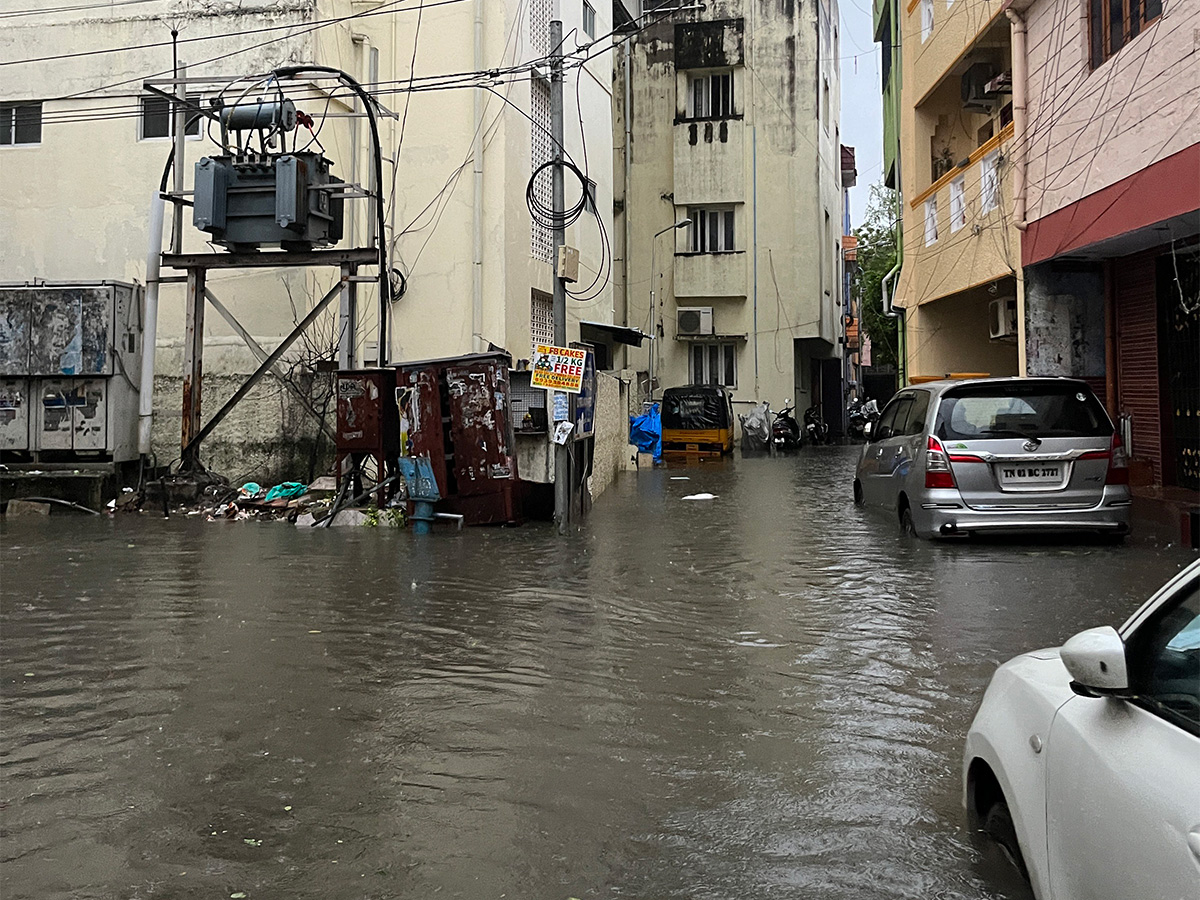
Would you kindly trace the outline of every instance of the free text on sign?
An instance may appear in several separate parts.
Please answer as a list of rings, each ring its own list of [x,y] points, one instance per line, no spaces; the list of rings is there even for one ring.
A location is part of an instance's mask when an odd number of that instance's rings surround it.
[[[534,345],[531,387],[578,393],[581,391],[586,359],[587,350],[558,347],[550,345]]]

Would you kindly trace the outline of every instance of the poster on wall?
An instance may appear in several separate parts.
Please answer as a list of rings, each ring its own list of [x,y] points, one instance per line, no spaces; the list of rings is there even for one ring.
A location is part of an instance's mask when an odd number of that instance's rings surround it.
[[[548,345],[535,345],[533,351],[531,387],[577,393],[581,392],[587,353],[584,349],[567,348]]]

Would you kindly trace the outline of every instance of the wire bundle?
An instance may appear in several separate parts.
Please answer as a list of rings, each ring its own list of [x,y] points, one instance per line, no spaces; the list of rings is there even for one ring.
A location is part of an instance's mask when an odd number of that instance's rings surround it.
[[[578,221],[587,207],[590,196],[587,176],[569,159],[554,159],[542,164],[535,169],[527,185],[526,200],[530,213],[536,223],[548,229],[564,229]],[[579,180],[581,189],[579,200],[560,214],[545,204],[538,198],[535,186],[540,175],[558,165],[575,175]]]

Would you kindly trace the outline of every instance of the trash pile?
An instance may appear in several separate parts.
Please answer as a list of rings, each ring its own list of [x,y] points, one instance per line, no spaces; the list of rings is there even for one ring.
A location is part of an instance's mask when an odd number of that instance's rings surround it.
[[[300,526],[328,526],[406,527],[406,487],[401,481],[384,509],[380,509],[372,502],[364,508],[351,508],[348,497],[339,496],[335,477],[327,476],[316,479],[312,484],[285,482],[266,488],[256,482],[248,482],[236,487],[222,482],[206,484],[195,503],[170,511],[187,516],[202,516],[207,522],[256,520],[285,521]],[[128,487],[105,506],[108,513],[154,511],[157,505],[132,488]],[[343,501],[331,521],[329,515],[338,501]]]

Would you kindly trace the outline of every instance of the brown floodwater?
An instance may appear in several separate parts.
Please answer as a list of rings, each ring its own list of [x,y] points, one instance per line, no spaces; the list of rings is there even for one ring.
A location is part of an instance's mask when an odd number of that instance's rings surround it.
[[[297,529],[281,522],[202,522],[199,517],[142,515],[13,521],[2,526],[0,656],[0,891],[7,900],[69,898],[537,898],[1029,898],[1003,859],[967,833],[960,798],[960,757],[964,734],[994,665],[1022,650],[1057,644],[1082,627],[1119,622],[1191,554],[1136,538],[1120,548],[1068,542],[928,545],[903,538],[889,520],[857,510],[848,501],[854,449],[828,448],[788,457],[628,474],[600,500],[579,533],[560,539],[548,525],[441,533],[425,538],[385,528]],[[715,500],[683,501],[701,490]]]

